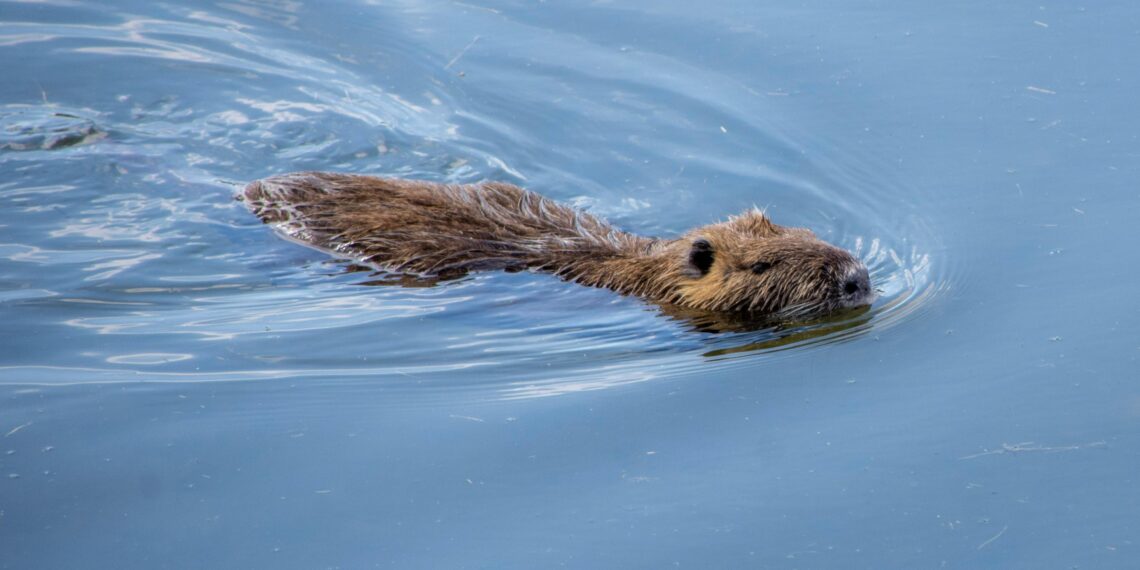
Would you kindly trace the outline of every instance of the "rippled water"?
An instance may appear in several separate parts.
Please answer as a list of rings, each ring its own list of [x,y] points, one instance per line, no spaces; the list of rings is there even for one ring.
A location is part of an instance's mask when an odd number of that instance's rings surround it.
[[[1064,567],[1133,568],[1140,562],[1137,540],[1140,304],[1136,299],[1140,153],[1136,105],[1140,10],[1122,1],[1079,7],[1023,2],[922,7],[900,2],[723,3],[694,10],[690,3],[347,2],[328,5],[287,0],[152,4],[0,1],[0,335],[0,567],[774,567],[787,568]],[[783,225],[802,225],[865,259],[881,296],[869,312],[787,327],[746,330],[702,322],[632,299],[534,274],[484,273],[433,287],[375,286],[377,275],[280,238],[233,198],[248,180],[305,168],[373,173],[455,182],[502,179],[592,211],[638,234],[673,235],[757,205]]]

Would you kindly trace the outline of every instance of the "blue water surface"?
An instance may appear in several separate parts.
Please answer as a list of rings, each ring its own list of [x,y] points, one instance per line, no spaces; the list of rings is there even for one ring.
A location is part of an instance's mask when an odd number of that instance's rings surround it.
[[[1140,4],[1120,0],[1089,3],[840,1],[606,2],[225,0],[220,2],[0,0],[0,568],[1140,568],[1140,266],[1135,248],[1140,241]],[[641,301],[535,274],[481,273],[433,287],[368,286],[378,277],[341,259],[283,239],[234,200],[244,182],[306,168],[452,181],[507,180],[598,214],[633,232],[670,236],[758,205],[780,224],[804,226],[863,257],[881,294],[869,314],[788,328],[716,331]]]

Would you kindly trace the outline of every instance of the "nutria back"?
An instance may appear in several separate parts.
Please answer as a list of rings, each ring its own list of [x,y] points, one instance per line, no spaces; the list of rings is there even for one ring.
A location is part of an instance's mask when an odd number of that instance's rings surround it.
[[[646,241],[619,231],[600,219],[509,184],[447,185],[418,181],[318,172],[299,172],[254,182],[245,189],[245,200],[265,222],[281,224],[281,229],[296,239],[353,256],[397,272],[449,276],[475,270],[532,268],[546,266],[559,255],[619,249]]]
[[[606,221],[509,184],[493,182],[470,185],[449,185],[430,182],[322,172],[300,172],[256,181],[245,187],[244,198],[255,214],[295,239],[350,256],[391,271],[430,277],[454,277],[471,271],[497,269],[547,271],[571,281],[647,298],[651,301],[710,311],[724,311],[795,317],[870,304],[874,297],[865,266],[848,252],[823,242],[806,229],[779,227],[756,209],[721,223],[695,229],[676,239],[647,238],[620,231]]]

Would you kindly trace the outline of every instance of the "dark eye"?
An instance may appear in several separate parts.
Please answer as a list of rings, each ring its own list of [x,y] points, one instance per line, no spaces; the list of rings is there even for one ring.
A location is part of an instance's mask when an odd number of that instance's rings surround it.
[[[762,274],[773,266],[771,263],[761,261],[755,263],[751,266],[751,270],[754,274],[758,275]]]
[[[713,248],[709,241],[703,238],[698,238],[692,243],[689,255],[689,262],[699,273],[702,276],[708,273],[715,259]]]

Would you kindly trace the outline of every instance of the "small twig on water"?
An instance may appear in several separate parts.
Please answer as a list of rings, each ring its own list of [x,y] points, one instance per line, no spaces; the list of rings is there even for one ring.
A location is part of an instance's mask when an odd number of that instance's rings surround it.
[[[1008,529],[1008,525],[1005,525],[998,533],[989,539],[978,545],[977,550],[980,550],[996,540],[1004,534]]]
[[[444,69],[449,69],[473,47],[482,37],[477,35],[454,57],[444,66]]]
[[[18,426],[17,426],[6,433],[4,437],[8,437],[31,425],[34,423],[30,421]]]

